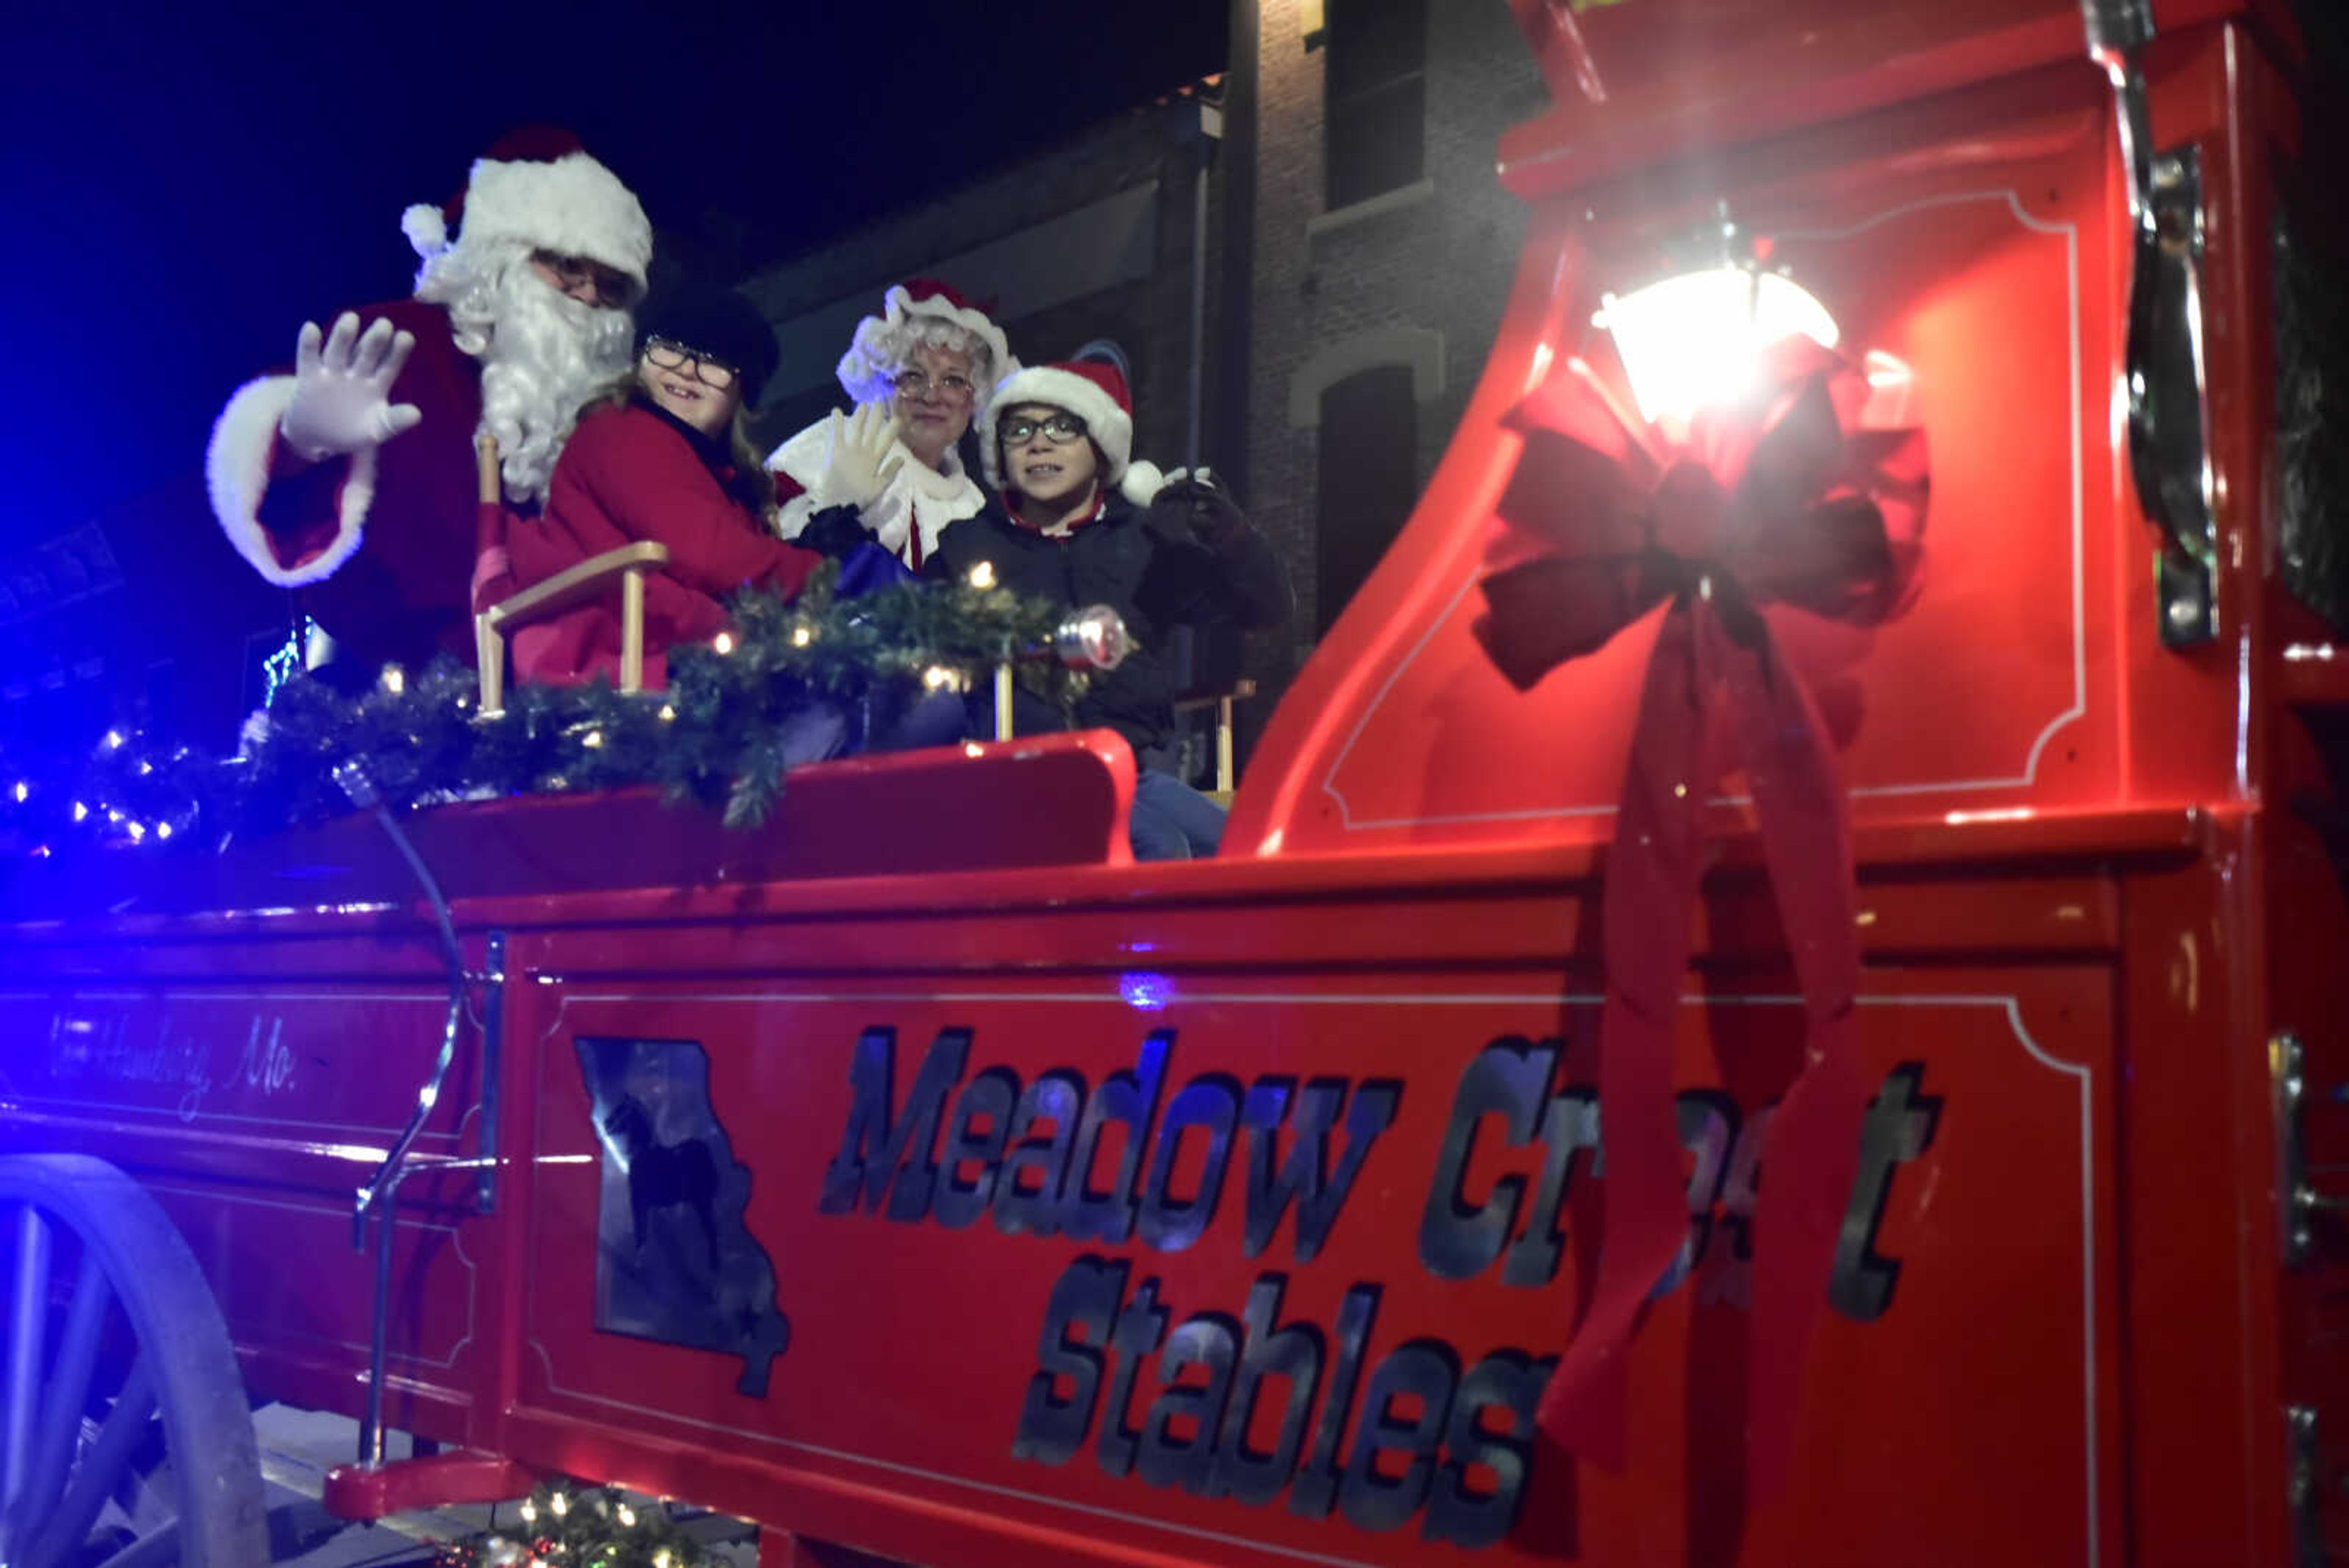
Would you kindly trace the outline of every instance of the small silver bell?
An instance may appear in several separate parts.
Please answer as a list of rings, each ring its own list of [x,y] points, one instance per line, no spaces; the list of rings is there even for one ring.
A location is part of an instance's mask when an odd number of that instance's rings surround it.
[[[1134,642],[1123,618],[1108,606],[1096,605],[1085,607],[1060,624],[1053,635],[1053,653],[1065,667],[1105,671],[1115,669],[1133,649]]]

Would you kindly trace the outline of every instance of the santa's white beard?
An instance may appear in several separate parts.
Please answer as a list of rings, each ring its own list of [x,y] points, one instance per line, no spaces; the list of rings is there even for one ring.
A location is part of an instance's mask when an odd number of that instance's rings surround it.
[[[482,417],[480,430],[498,440],[504,488],[514,500],[528,502],[543,498],[556,460],[583,405],[631,367],[634,326],[626,311],[591,306],[559,293],[528,265],[527,253],[517,250],[470,265],[452,250],[427,266],[416,296],[447,306],[457,346],[481,361]]]

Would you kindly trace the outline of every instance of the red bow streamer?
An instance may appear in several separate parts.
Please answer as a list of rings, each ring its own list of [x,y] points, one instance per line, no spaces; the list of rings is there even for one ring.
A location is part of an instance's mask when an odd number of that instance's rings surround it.
[[[1868,385],[1852,363],[1803,337],[1767,350],[1754,396],[1701,417],[1679,443],[1625,414],[1578,359],[1549,378],[1506,417],[1526,445],[1506,493],[1475,633],[1498,668],[1522,691],[1559,664],[1595,650],[1661,602],[1669,607],[1646,671],[1602,903],[1606,990],[1599,1067],[1605,1231],[1584,1317],[1544,1396],[1537,1422],[1561,1446],[1613,1469],[1625,1463],[1629,1345],[1643,1307],[1688,1236],[1687,1200],[1672,1089],[1673,1037],[1699,878],[1706,734],[1717,701],[1750,785],[1765,860],[1806,1004],[1807,1039],[1800,1069],[1768,1123],[1756,1212],[1746,1438],[1749,1476],[1762,1497],[1784,1483],[1808,1342],[1823,1299],[1854,1174],[1867,1095],[1857,1064],[1855,1005],[1859,958],[1847,799],[1815,704],[1773,639],[1759,606],[1789,603],[1852,624],[1875,624],[1902,608],[1915,587],[1928,487],[1923,431],[1858,429]]]

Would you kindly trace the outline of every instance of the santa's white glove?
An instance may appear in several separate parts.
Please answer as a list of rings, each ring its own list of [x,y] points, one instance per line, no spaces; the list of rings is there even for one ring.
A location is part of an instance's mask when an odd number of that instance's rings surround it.
[[[300,457],[314,462],[377,446],[419,423],[422,413],[414,404],[390,404],[388,395],[415,345],[411,333],[394,330],[389,320],[378,318],[361,335],[357,315],[346,312],[322,343],[318,325],[305,322],[298,337],[294,393],[278,428],[284,440]]]
[[[902,467],[905,453],[893,451],[900,432],[900,422],[879,403],[866,403],[845,417],[836,410],[831,414],[828,463],[819,485],[823,505],[852,505],[863,511],[877,501]]]

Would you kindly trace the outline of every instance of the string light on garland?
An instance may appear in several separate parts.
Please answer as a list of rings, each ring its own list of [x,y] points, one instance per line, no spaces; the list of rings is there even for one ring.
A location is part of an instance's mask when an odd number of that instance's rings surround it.
[[[711,642],[671,649],[667,691],[630,696],[605,686],[513,688],[502,713],[481,715],[474,674],[450,660],[385,673],[353,695],[300,670],[288,675],[267,711],[247,719],[233,756],[153,744],[125,727],[109,728],[93,753],[82,759],[1,756],[0,859],[78,846],[140,844],[150,852],[199,850],[346,814],[351,807],[331,777],[336,764],[358,763],[395,811],[456,800],[641,785],[723,809],[730,826],[756,826],[780,799],[788,738],[814,713],[852,713],[894,692],[973,689],[982,673],[1017,659],[1016,680],[1037,697],[1068,711],[1091,676],[1050,656],[1114,643],[1097,628],[1071,639],[1062,629],[1068,612],[1050,602],[972,585],[901,585],[847,599],[836,597],[837,568],[825,566],[790,606],[771,595],[745,594],[732,605],[732,627]]]
[[[491,1530],[440,1547],[435,1558],[436,1568],[721,1568],[721,1560],[685,1532],[663,1503],[636,1507],[618,1490],[557,1481],[540,1486],[519,1508],[520,1531]]]

